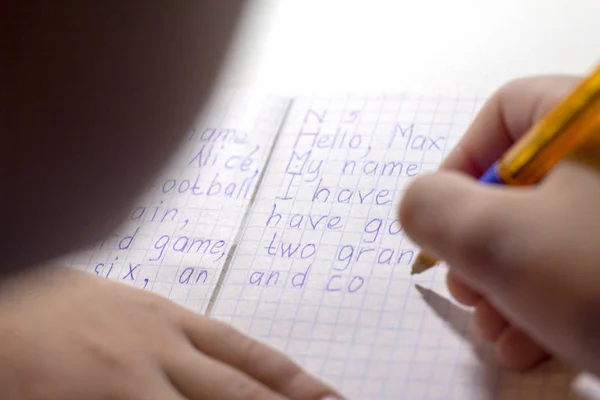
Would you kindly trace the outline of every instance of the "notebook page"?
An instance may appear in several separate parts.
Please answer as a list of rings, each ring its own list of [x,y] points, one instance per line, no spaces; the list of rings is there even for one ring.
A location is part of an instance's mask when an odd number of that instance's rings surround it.
[[[213,312],[214,317],[231,323],[239,329],[282,350],[309,370],[354,399],[581,399],[570,390],[574,377],[559,366],[552,365],[526,376],[501,369],[495,364],[492,354],[475,332],[469,312],[452,301],[445,287],[445,271],[442,266],[414,278],[410,277],[410,265],[418,250],[405,236],[396,218],[397,206],[407,183],[424,172],[435,170],[464,132],[484,100],[475,97],[375,96],[350,96],[295,99],[283,129]]]
[[[139,200],[120,229],[101,243],[88,250],[68,257],[67,264],[100,276],[161,294],[195,311],[204,312],[232,244],[261,174],[273,142],[289,105],[289,100],[277,97],[236,92],[217,93],[182,145],[180,150]]]

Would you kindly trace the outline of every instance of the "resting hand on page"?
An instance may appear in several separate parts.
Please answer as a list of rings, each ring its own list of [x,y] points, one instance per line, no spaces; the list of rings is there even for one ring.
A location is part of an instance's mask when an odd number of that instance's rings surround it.
[[[35,270],[3,282],[0,287],[0,398],[26,400],[54,399],[69,400],[280,400],[320,400],[335,393],[278,352],[239,333],[225,324],[196,314],[156,295],[83,272],[61,267]]]
[[[445,261],[450,266],[447,281],[450,292],[461,303],[474,307],[474,317],[482,337],[496,344],[498,357],[504,365],[519,369],[532,367],[553,354],[600,375],[600,185],[600,148],[597,137],[572,157],[562,162],[538,185],[525,188],[483,185],[477,182],[477,178],[504,153],[506,149],[569,92],[578,82],[578,77],[550,76],[517,80],[500,89],[484,106],[458,145],[447,158],[439,171],[416,180],[407,190],[400,208],[400,220],[407,234],[429,254]]]

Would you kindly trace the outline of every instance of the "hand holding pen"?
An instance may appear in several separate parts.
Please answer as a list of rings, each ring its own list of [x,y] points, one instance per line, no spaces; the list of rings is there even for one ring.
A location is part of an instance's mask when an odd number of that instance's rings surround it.
[[[475,309],[475,321],[483,337],[496,344],[498,357],[503,364],[515,368],[528,368],[555,354],[595,373],[600,373],[600,224],[600,169],[594,168],[600,164],[599,101],[589,102],[596,97],[598,78],[593,74],[586,80],[561,76],[521,79],[502,88],[485,105],[459,144],[444,162],[440,171],[417,180],[408,188],[400,208],[400,220],[409,237],[421,246],[426,257],[418,260],[425,271],[439,259],[449,264],[448,283],[450,291],[458,301]],[[542,128],[545,134],[562,125],[561,132],[571,132],[570,137],[562,136],[558,145],[540,141],[540,135],[531,133],[519,142],[519,137]],[[521,157],[536,143],[537,157]],[[575,111],[581,113],[567,125],[564,119]],[[572,96],[575,87],[583,87],[584,91]],[[579,107],[584,104],[593,104],[593,108]]]

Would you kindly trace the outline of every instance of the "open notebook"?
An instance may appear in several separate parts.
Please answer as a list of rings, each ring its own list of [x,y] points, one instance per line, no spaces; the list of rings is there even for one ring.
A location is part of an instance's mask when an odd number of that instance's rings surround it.
[[[588,399],[594,391],[595,382],[554,362],[523,376],[497,367],[490,352],[473,330],[469,312],[454,303],[445,289],[443,266],[412,279],[409,269],[418,249],[406,239],[395,213],[405,185],[424,172],[435,170],[466,129],[484,100],[473,97],[398,95],[351,95],[289,99],[255,94],[227,92],[217,95],[168,167],[138,202],[123,227],[92,249],[68,257],[68,265],[164,295],[186,307],[229,322],[242,331],[275,346],[352,399]]]

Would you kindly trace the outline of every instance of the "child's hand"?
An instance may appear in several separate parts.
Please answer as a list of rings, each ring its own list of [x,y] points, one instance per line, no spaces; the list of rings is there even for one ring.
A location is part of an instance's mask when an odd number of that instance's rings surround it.
[[[0,293],[0,398],[27,400],[50,399],[73,400],[87,399],[160,400],[280,400],[289,399],[318,400],[334,392],[307,374],[284,356],[218,322],[195,314],[161,297],[78,271],[61,268],[53,268],[30,273],[19,280],[2,282]]]
[[[408,235],[428,253],[449,263],[448,287],[455,298],[466,305],[475,307],[475,320],[483,338],[496,343],[498,356],[505,365],[517,368],[531,367],[546,358],[551,353],[564,357],[595,373],[600,373],[600,172],[589,164],[571,160],[560,163],[539,186],[520,189],[479,184],[471,176],[478,177],[522,134],[578,82],[573,78],[556,76],[526,79],[513,82],[496,93],[484,107],[461,142],[443,164],[443,170],[417,180],[407,191],[400,209],[400,219]],[[594,156],[597,164],[600,156],[598,151]]]

